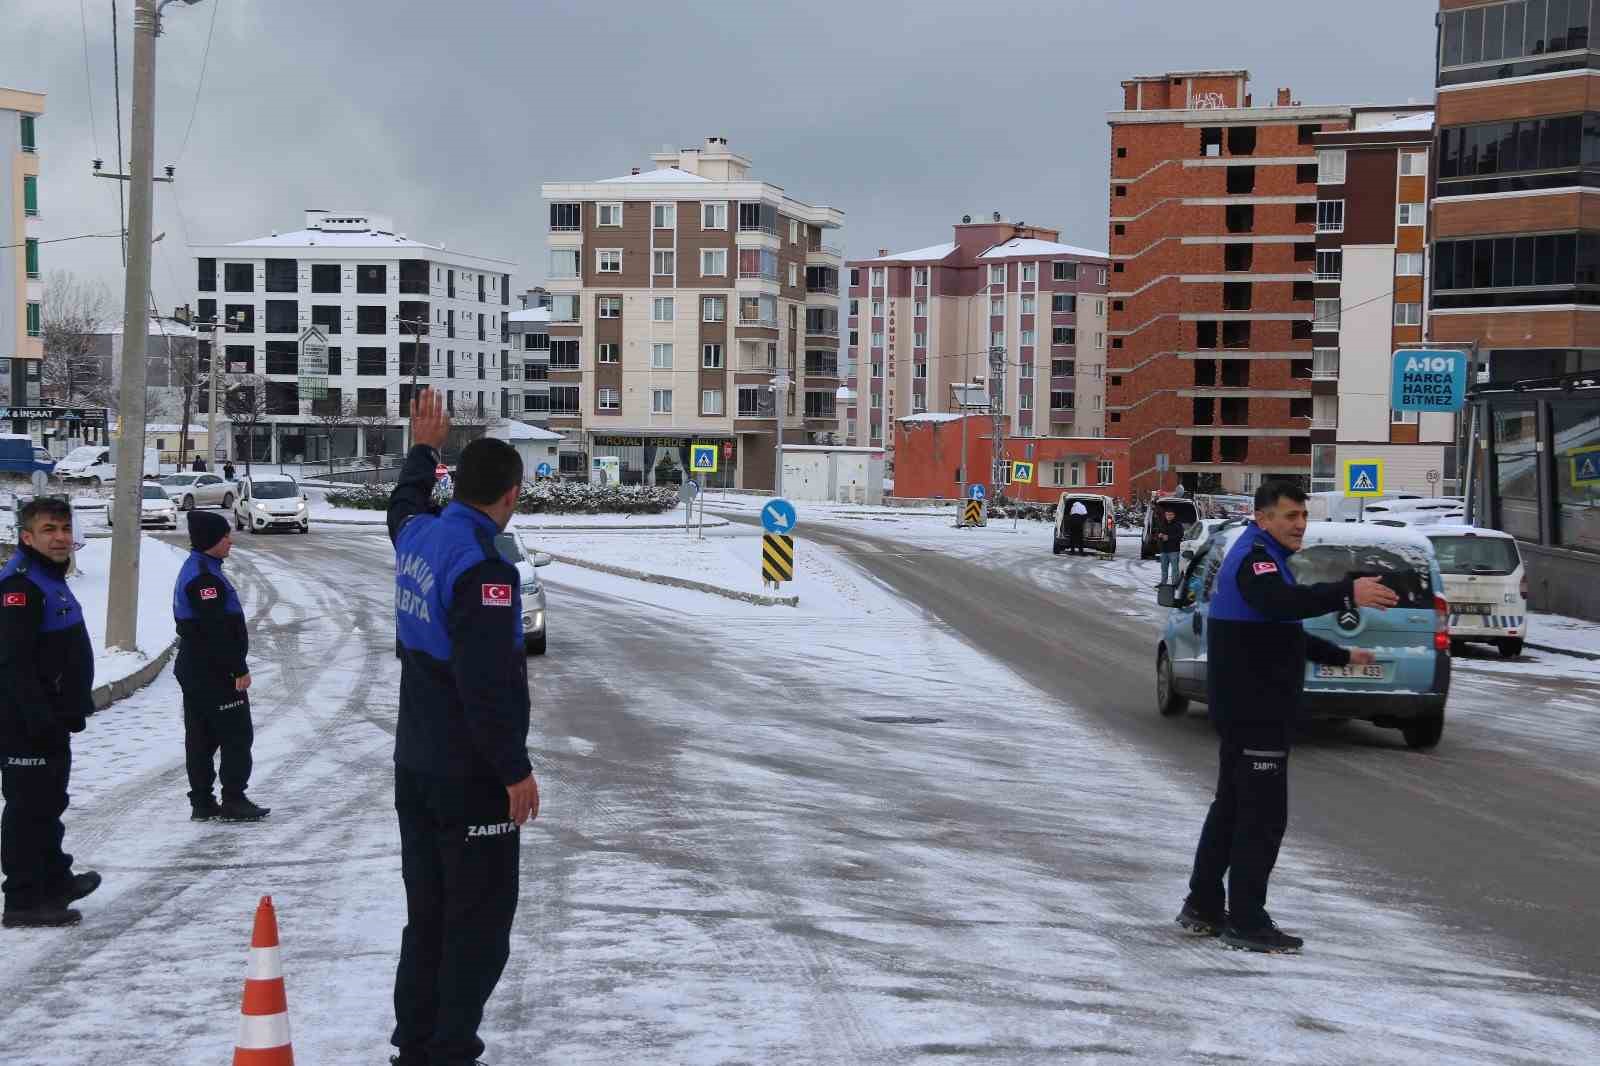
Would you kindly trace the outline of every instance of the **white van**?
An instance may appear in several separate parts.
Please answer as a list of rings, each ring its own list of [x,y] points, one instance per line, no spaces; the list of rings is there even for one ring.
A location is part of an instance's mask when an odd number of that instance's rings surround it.
[[[1494,644],[1505,658],[1521,654],[1527,632],[1527,580],[1517,544],[1513,536],[1497,530],[1463,525],[1440,524],[1418,529],[1433,545],[1442,576],[1444,594],[1449,606],[1449,637],[1456,646],[1469,642]]]
[[[116,449],[114,445],[83,445],[72,450],[55,465],[54,475],[64,481],[86,482],[95,486],[113,483],[116,478]],[[159,473],[159,453],[154,449],[148,449],[144,451],[143,476],[152,477]]]
[[[238,483],[239,494],[232,507],[235,531],[247,530],[253,534],[272,529],[285,529],[304,534],[309,533],[309,500],[292,477],[281,474],[259,474],[243,478]]]

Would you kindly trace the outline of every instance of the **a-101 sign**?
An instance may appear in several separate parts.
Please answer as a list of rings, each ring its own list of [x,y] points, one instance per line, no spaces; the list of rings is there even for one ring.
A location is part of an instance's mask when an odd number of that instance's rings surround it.
[[[1396,350],[1392,357],[1391,405],[1395,410],[1406,411],[1454,412],[1464,407],[1469,360],[1468,353],[1460,350],[1414,350]]]

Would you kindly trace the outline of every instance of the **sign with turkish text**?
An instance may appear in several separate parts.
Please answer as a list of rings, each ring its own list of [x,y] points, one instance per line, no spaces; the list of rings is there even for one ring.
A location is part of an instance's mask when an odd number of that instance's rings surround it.
[[[1466,385],[1470,362],[1469,353],[1463,350],[1412,350],[1396,350],[1392,355],[1391,408],[1401,411],[1457,412],[1464,406]]]

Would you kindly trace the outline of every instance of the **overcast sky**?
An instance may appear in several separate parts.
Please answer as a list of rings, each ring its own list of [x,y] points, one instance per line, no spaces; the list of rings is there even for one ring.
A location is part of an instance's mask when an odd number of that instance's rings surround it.
[[[518,289],[542,279],[546,220],[539,184],[623,175],[665,145],[690,146],[715,133],[754,162],[754,173],[804,200],[843,208],[847,256],[939,243],[965,211],[1060,227],[1065,242],[1106,247],[1108,109],[1119,107],[1121,78],[1176,69],[1248,68],[1256,100],[1270,102],[1281,85],[1306,104],[1430,101],[1434,3],[1414,0],[1347,0],[1333,7],[1278,0],[838,0],[669,3],[619,0],[209,0],[169,6],[158,56],[156,163],[178,165],[178,186],[156,186],[156,230],[167,232],[153,262],[154,297],[163,308],[193,299],[194,267],[186,243],[222,243],[300,227],[305,206],[389,214],[409,236],[511,261]],[[5,0],[7,31],[0,39],[0,85],[47,92],[47,115],[38,124],[44,238],[117,229],[116,183],[90,178],[90,159],[116,161],[110,0]],[[121,295],[118,241],[90,240],[45,247],[43,269],[65,268],[103,278]],[[119,0],[124,137],[130,91],[132,0]],[[196,107],[207,33],[214,33]]]

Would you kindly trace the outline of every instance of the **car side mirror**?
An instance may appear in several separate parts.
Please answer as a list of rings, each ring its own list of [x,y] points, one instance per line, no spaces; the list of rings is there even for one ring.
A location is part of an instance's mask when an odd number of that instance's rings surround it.
[[[309,498],[308,494],[303,492],[301,495],[302,502],[309,502]]]
[[[1158,605],[1166,608],[1175,608],[1181,606],[1181,601],[1176,586],[1164,584],[1157,587]]]
[[[543,567],[549,565],[554,561],[551,555],[541,552],[535,552],[532,559],[534,567]]]

